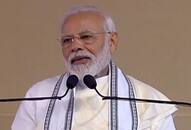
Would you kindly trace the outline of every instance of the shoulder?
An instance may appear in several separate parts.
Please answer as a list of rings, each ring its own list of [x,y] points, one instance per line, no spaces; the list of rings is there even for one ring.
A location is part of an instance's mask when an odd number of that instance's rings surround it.
[[[27,97],[36,96],[49,96],[51,95],[54,88],[61,75],[59,75],[57,76],[51,77],[38,82],[33,85],[32,86],[27,92],[26,95]]]
[[[136,97],[139,98],[149,98],[163,100],[161,99],[166,100],[171,100],[169,99],[168,98],[168,97],[164,95],[164,94],[153,87],[144,82],[137,79],[133,77],[128,75],[127,77],[129,78],[131,82],[135,92]]]
[[[137,102],[138,111],[141,116],[141,117],[144,121],[146,119],[159,120],[157,121],[164,119],[175,112],[178,109],[174,106],[176,105],[161,104],[155,103],[146,103],[140,102],[142,103]],[[141,81],[134,78],[135,77],[128,76],[132,84],[136,98],[145,99],[157,100],[161,100],[170,101],[170,99],[162,93],[149,85]]]

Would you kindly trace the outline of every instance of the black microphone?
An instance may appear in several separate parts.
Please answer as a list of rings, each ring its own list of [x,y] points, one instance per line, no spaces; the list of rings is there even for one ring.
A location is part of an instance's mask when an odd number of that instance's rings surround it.
[[[182,106],[191,107],[191,103],[187,102],[173,101],[158,100],[146,99],[133,98],[119,97],[108,96],[104,96],[98,92],[98,90],[96,88],[97,84],[95,79],[94,77],[90,75],[85,75],[87,76],[84,76],[83,80],[86,86],[91,89],[94,89],[98,95],[102,97],[102,100],[119,100],[130,101],[134,101],[143,102],[141,103],[145,102],[154,103],[165,104],[178,105]]]
[[[70,89],[72,89],[77,85],[78,81],[79,81],[77,76],[75,75],[70,75],[67,80],[66,83],[67,89],[65,93],[66,94],[64,94],[61,96],[57,96],[56,95],[57,99],[61,100],[62,98],[66,96],[69,90]]]
[[[72,89],[77,85],[78,81],[78,77],[75,75],[70,75],[67,80],[66,85],[68,89]]]
[[[88,88],[93,89],[95,90],[98,95],[102,97],[102,99],[106,97],[99,93],[100,92],[96,89],[97,83],[94,77],[93,76],[88,74],[89,75],[85,75],[83,79],[83,81]]]
[[[7,102],[22,101],[37,101],[44,100],[53,99],[57,99],[61,100],[62,98],[66,96],[70,88],[71,89],[72,89],[77,85],[78,81],[78,77],[74,75],[70,75],[67,80],[66,83],[67,89],[65,93],[61,96],[46,97],[38,97],[24,98],[14,98],[4,99],[0,99],[0,102]]]

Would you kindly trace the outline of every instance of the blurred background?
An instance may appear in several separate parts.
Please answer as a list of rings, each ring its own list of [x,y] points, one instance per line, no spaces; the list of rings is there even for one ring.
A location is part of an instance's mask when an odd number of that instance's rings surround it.
[[[172,100],[185,101],[191,102],[191,57],[191,18],[190,14],[191,10],[191,1],[187,0],[124,0],[126,1],[118,0],[55,0],[57,1],[49,0],[0,0],[0,98],[23,97],[32,84],[44,79],[60,74],[64,72],[64,67],[61,49],[57,41],[59,34],[59,28],[60,22],[66,10],[77,5],[95,5],[103,10],[113,18],[116,24],[120,39],[118,49],[114,57],[114,61],[128,74],[153,86],[165,94]],[[9,130],[20,102],[13,103],[0,103],[0,130]],[[179,107],[179,110],[174,114],[177,130],[190,130],[191,112],[191,108]]]

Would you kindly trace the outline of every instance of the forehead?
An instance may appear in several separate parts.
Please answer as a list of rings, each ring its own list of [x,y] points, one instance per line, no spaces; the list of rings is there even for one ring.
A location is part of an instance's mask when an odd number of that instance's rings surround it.
[[[61,33],[79,33],[79,32],[88,30],[91,31],[102,31],[104,26],[104,17],[100,15],[95,12],[80,12],[75,14],[74,14],[66,18],[63,24],[61,29]]]

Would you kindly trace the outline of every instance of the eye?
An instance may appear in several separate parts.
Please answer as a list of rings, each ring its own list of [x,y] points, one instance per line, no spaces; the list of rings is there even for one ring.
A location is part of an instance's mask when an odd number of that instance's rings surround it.
[[[94,35],[93,37],[93,34],[81,34],[80,37],[80,39],[85,40],[89,40],[93,39]]]
[[[65,45],[73,42],[73,37],[67,37],[69,36],[65,37],[62,37],[61,40],[62,45]]]

